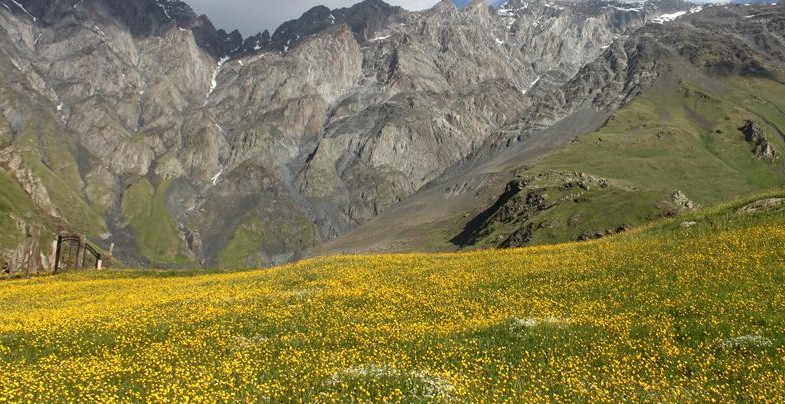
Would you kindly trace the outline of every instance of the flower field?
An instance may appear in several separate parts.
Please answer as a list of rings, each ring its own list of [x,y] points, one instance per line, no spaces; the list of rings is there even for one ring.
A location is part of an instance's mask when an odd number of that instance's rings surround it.
[[[76,273],[32,279],[0,282],[0,400],[39,402],[64,401],[319,401],[495,401],[784,401],[785,395],[785,213],[781,208],[743,215],[736,214],[737,205],[663,222],[619,236],[591,242],[513,250],[444,254],[353,256],[314,259],[273,269],[226,273],[109,271]],[[680,225],[687,219],[698,223],[688,228]]]

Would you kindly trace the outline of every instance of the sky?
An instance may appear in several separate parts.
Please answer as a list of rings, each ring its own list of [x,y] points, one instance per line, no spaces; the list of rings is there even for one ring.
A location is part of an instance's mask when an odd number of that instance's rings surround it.
[[[272,33],[282,23],[289,20],[299,18],[305,11],[317,5],[324,5],[332,9],[351,6],[362,0],[217,0],[184,0],[199,14],[206,14],[217,28],[222,28],[228,31],[236,28],[245,36],[253,35],[266,29]],[[388,4],[397,5],[412,11],[426,9],[432,7],[439,0],[385,0]]]

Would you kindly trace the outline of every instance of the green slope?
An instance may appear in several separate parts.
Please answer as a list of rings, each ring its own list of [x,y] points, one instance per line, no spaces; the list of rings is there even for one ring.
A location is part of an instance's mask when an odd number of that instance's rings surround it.
[[[671,202],[671,196],[679,190],[698,205],[707,206],[754,192],[775,188],[785,184],[785,113],[785,85],[777,81],[763,78],[732,76],[715,81],[709,86],[684,76],[673,75],[663,78],[628,105],[615,112],[601,129],[579,137],[569,145],[547,156],[535,165],[519,174],[526,187],[501,209],[517,211],[517,216],[500,218],[498,213],[473,230],[475,237],[468,245],[487,247],[497,246],[522,229],[531,227],[526,244],[537,244],[576,240],[582,236],[640,224],[658,217],[676,214],[681,210]],[[781,156],[776,161],[764,161],[753,154],[754,145],[747,142],[739,128],[750,119]],[[608,187],[577,190],[571,189],[564,179],[577,174],[607,180]],[[541,192],[550,207],[534,212],[521,210],[520,206],[533,192]]]
[[[164,181],[155,189],[146,178],[142,178],[123,193],[121,209],[134,234],[136,245],[139,251],[150,263],[153,267],[173,265],[187,265],[193,263],[182,253],[183,247],[176,226],[165,206],[165,200],[166,192],[171,184],[170,181]]]

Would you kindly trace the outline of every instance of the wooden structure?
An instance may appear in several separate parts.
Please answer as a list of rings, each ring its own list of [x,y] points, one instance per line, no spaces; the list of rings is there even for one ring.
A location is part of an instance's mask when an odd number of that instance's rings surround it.
[[[56,273],[70,270],[93,269],[100,269],[101,265],[101,255],[94,247],[87,243],[84,236],[70,235],[58,235],[54,264],[54,272]]]

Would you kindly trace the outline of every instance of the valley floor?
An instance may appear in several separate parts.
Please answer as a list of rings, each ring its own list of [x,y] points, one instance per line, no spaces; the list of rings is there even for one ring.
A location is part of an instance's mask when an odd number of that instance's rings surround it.
[[[663,221],[599,241],[509,250],[490,250],[465,253],[324,257],[268,270],[227,273],[109,271],[76,273],[0,283],[0,371],[4,376],[0,396],[12,401],[202,401],[481,401],[583,401],[785,400],[785,204],[742,214],[737,212],[753,198]],[[781,190],[754,199],[785,196]]]

